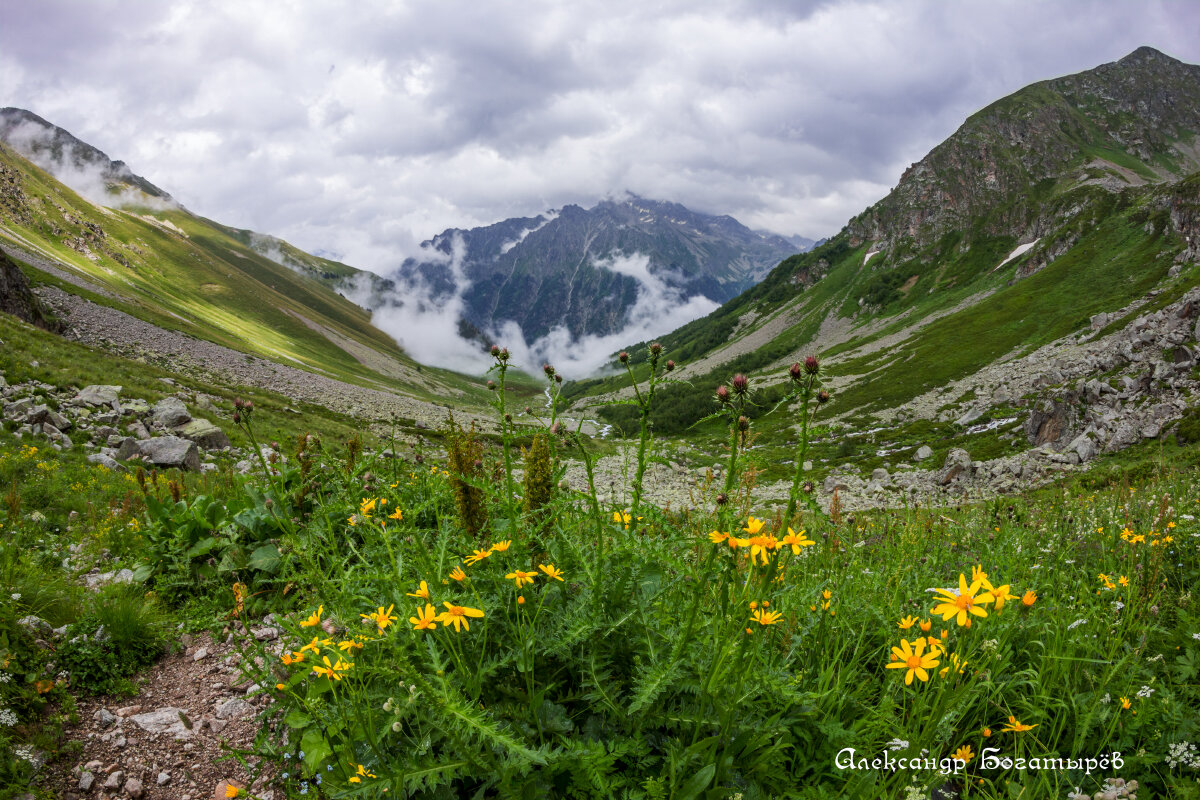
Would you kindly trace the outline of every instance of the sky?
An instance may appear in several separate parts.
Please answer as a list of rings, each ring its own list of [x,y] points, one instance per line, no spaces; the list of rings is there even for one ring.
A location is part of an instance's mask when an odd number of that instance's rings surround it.
[[[1103,0],[948,2],[943,0],[746,2],[572,0],[382,2],[94,0],[0,0],[0,104],[27,108],[131,166],[194,212],[225,223],[279,236],[305,249],[338,256],[352,265],[386,273],[444,228],[468,228],[575,203],[586,207],[624,192],[681,203],[701,212],[731,215],[753,228],[817,238],[834,234],[853,216],[887,193],[905,168],[954,131],[967,115],[1030,82],[1095,67],[1148,44],[1185,61],[1200,62],[1200,3]]]

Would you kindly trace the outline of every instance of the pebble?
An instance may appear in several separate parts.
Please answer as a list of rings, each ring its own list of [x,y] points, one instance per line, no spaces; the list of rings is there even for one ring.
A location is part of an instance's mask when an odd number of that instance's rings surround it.
[[[201,647],[192,655],[193,661],[197,662],[202,660],[208,657],[209,653],[208,649],[204,647]]]
[[[170,774],[166,772],[159,772],[156,779],[156,784],[159,786],[163,786],[170,782],[171,778]]]

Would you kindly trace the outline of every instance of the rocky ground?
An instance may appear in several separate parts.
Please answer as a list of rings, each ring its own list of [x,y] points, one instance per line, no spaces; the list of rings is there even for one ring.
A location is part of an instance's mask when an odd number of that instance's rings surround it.
[[[57,762],[41,781],[65,800],[132,798],[136,800],[197,800],[223,797],[228,780],[255,790],[258,796],[270,800],[276,795],[268,786],[268,776],[254,775],[254,758],[248,768],[230,753],[249,749],[261,726],[256,716],[270,703],[268,694],[243,679],[237,667],[242,649],[231,642],[214,642],[207,634],[194,638],[184,633],[178,650],[167,656],[139,677],[139,693],[134,697],[105,696],[83,699],[79,705],[79,724],[66,730],[66,737],[82,746],[75,758]]]

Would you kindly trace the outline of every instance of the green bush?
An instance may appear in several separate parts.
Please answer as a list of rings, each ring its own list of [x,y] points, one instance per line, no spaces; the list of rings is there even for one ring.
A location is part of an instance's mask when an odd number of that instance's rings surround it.
[[[153,663],[162,655],[166,642],[164,614],[153,598],[144,595],[144,590],[137,586],[117,585],[107,588],[95,598],[93,609],[67,630],[64,643],[58,648],[57,659],[61,669],[69,673],[72,687],[90,694],[134,693],[128,678],[141,669]]]

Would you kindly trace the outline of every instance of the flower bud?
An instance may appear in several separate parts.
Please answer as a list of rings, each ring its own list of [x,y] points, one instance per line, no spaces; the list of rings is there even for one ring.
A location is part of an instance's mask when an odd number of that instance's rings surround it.
[[[531,413],[531,407],[527,405],[527,406],[524,407],[524,413],[529,414]]]
[[[726,405],[729,401],[730,395],[729,390],[726,386],[722,385],[716,389],[716,396],[719,402]]]
[[[804,369],[807,374],[812,375],[818,374],[819,370],[819,360],[814,354],[806,357],[804,364]]]
[[[618,360],[623,364],[627,364],[629,360],[629,354],[625,351],[621,351],[618,356]]]
[[[672,360],[667,360],[665,367],[667,372],[673,371],[675,367],[675,362]]]
[[[493,357],[498,357],[501,353],[499,346],[493,345],[490,349],[490,355]]]
[[[656,356],[660,355],[663,349],[661,343],[655,342],[649,345],[649,351],[651,355]]]
[[[738,429],[744,432],[748,430],[750,426],[750,421],[747,417],[743,415],[738,417]]]
[[[510,413],[506,413],[504,418],[506,422],[512,422],[512,417]]]
[[[822,404],[826,403],[830,400],[830,396],[829,392],[823,389],[819,392],[817,397],[818,403]]]
[[[481,469],[483,465],[482,459],[475,459],[473,462],[473,469],[477,470]]]
[[[495,381],[489,380],[487,382],[487,388],[492,391],[494,391],[496,387]]]
[[[241,420],[241,415],[239,411],[235,411],[233,415],[233,422],[236,424],[240,424]]]
[[[555,373],[555,369],[552,365],[548,364],[543,364],[543,371],[546,376],[549,377],[553,376]]]
[[[734,376],[731,382],[732,388],[735,393],[740,395],[746,393],[748,389],[748,380],[744,374],[739,373]]]
[[[797,382],[800,380],[802,373],[802,369],[800,363],[793,363],[789,369],[789,374],[792,380]]]
[[[239,409],[243,407],[244,401],[239,397],[234,400],[234,407]]]
[[[414,459],[417,464],[422,464],[424,459],[422,454],[418,453],[419,454],[416,454]]]
[[[562,422],[555,422],[551,427],[550,431],[553,435],[560,436],[564,434],[566,429]]]
[[[554,378],[556,383],[561,384],[563,381],[561,374],[555,374]]]
[[[716,503],[718,506],[722,506],[728,503],[728,496],[724,493],[720,493],[716,498]]]
[[[814,491],[815,487],[814,483],[811,481],[806,481],[803,485],[803,490],[805,494],[810,494]]]

